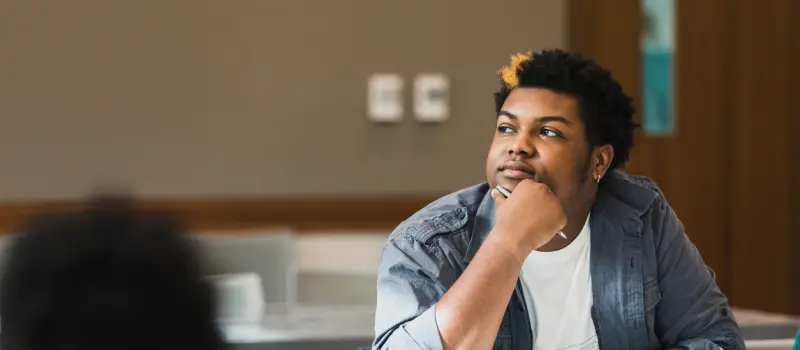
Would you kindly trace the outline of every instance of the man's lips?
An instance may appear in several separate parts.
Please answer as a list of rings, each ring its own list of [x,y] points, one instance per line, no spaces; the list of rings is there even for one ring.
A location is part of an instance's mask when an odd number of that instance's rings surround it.
[[[498,169],[502,173],[504,177],[511,179],[533,179],[536,175],[536,171],[532,167],[525,163],[517,161],[509,161],[502,164]]]
[[[518,170],[511,169],[507,169],[502,171],[503,176],[510,179],[515,179],[519,180],[528,179],[532,179],[534,176],[526,172]]]

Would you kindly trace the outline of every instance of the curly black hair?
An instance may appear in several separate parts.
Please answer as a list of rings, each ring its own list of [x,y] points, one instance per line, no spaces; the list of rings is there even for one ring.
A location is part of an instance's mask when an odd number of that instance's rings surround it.
[[[133,202],[122,198],[103,197],[95,200],[83,211],[59,214],[46,214],[32,218],[12,240],[6,251],[0,288],[0,317],[2,324],[0,335],[0,348],[7,350],[177,349],[219,350],[226,347],[215,321],[216,313],[215,292],[204,276],[204,267],[175,219],[165,213],[147,213],[135,210]]]
[[[551,49],[533,53],[513,55],[511,64],[500,71],[503,82],[502,88],[494,94],[497,114],[499,113],[509,94],[518,87],[542,88],[574,97],[578,100],[581,117],[585,125],[587,140],[590,148],[599,145],[611,145],[614,150],[614,156],[609,168],[609,172],[628,162],[630,150],[634,146],[633,137],[634,131],[639,125],[633,121],[634,107],[632,99],[624,93],[620,84],[612,77],[610,73],[595,62],[577,53],[556,49]]]

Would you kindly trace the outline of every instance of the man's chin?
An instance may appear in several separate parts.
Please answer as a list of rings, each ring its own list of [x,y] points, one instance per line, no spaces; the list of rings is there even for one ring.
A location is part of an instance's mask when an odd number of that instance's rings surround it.
[[[505,177],[499,176],[498,176],[494,179],[495,180],[490,182],[490,184],[493,188],[497,186],[502,186],[507,189],[511,191],[513,191],[515,188],[522,180],[518,179],[510,179]]]

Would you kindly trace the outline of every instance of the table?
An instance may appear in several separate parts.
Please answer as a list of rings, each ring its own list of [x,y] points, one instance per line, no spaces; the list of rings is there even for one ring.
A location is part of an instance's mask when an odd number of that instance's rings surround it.
[[[289,309],[274,311],[267,315],[261,326],[244,327],[227,331],[228,341],[233,344],[235,350],[340,350],[352,350],[370,346],[373,336],[374,306],[369,305],[361,306],[299,306]],[[764,344],[778,342],[783,345],[795,337],[800,323],[800,318],[738,308],[731,309],[739,323],[744,339],[753,344]]]
[[[746,340],[745,343],[746,349],[751,350],[792,350],[794,345],[795,339],[772,339],[768,340]]]
[[[287,310],[269,312],[260,326],[250,326],[228,327],[224,332],[229,343],[233,345],[235,350],[339,350],[355,350],[361,347],[369,347],[373,341],[374,306],[370,305],[358,306],[297,306]]]
[[[741,330],[743,338],[747,340],[770,339],[794,339],[798,331],[800,324],[800,318],[798,317],[764,312],[760,311],[737,308],[732,308],[733,313],[736,318]]]

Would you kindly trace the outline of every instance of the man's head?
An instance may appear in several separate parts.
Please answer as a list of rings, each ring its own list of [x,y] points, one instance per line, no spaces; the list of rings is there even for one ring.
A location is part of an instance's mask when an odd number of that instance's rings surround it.
[[[535,178],[549,186],[559,199],[568,215],[592,200],[596,189],[596,181],[628,160],[630,149],[633,145],[633,131],[637,126],[632,119],[634,109],[631,98],[624,94],[620,85],[607,71],[592,61],[577,54],[558,50],[547,50],[535,53],[513,55],[509,65],[501,69],[502,87],[495,95],[497,122],[493,140],[487,159],[487,180],[493,186],[502,185],[512,190],[523,178]]]
[[[79,213],[50,215],[35,218],[14,240],[7,250],[0,290],[0,317],[2,324],[0,347],[5,350],[138,349],[189,349],[214,350],[222,348],[223,343],[215,322],[215,302],[211,286],[205,281],[198,258],[171,219],[166,216],[137,212],[122,200],[103,199],[96,202],[87,210]]]

